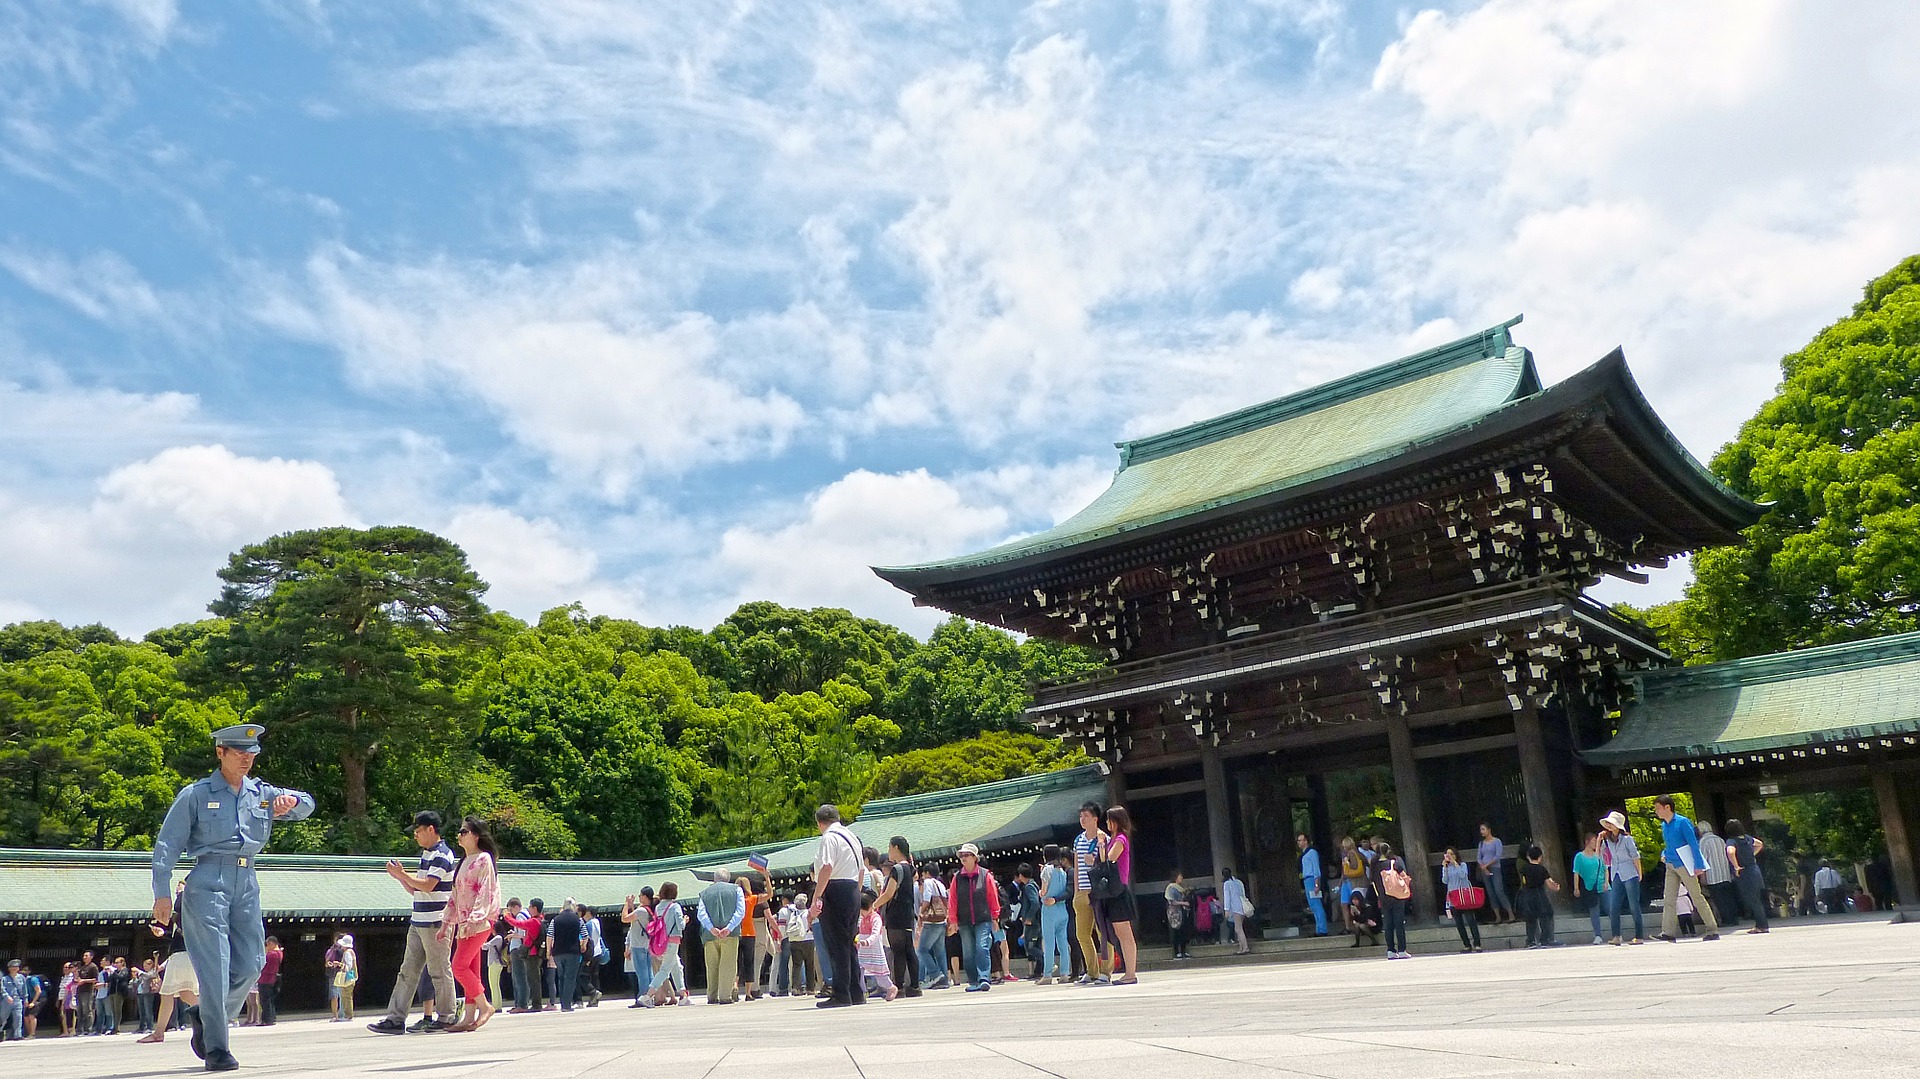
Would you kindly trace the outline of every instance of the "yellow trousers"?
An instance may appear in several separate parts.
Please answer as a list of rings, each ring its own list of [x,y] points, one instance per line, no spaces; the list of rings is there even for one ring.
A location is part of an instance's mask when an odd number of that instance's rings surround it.
[[[1106,950],[1104,940],[1096,948],[1096,930],[1091,898],[1088,892],[1076,891],[1072,899],[1076,936],[1088,973],[1097,976],[1111,976],[1114,968],[1111,952]]]

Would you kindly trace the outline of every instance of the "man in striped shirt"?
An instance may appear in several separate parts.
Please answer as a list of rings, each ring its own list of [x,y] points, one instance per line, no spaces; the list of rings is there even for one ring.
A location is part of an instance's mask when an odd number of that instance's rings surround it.
[[[440,835],[441,816],[428,809],[415,814],[413,833],[421,852],[418,863],[419,876],[410,875],[399,860],[390,860],[385,871],[408,890],[412,899],[412,914],[402,966],[390,997],[387,1016],[368,1027],[376,1033],[439,1032],[451,1024],[451,1019],[424,1018],[410,1029],[405,1023],[424,967],[433,985],[437,1016],[450,1018],[456,1014],[449,944],[438,936],[456,867],[455,859]]]

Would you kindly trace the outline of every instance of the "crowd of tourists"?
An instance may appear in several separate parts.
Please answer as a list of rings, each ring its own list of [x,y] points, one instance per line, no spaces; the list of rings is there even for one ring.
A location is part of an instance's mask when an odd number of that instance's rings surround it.
[[[974,844],[962,845],[950,875],[916,862],[906,837],[893,836],[882,851],[863,843],[830,805],[819,808],[813,879],[775,889],[764,856],[752,856],[747,871],[707,870],[703,889],[683,897],[673,881],[639,889],[603,921],[592,906],[570,897],[551,909],[542,898],[502,897],[497,848],[484,820],[464,818],[447,844],[439,814],[424,810],[412,820],[418,860],[388,862],[387,872],[410,897],[411,913],[398,975],[372,1031],[383,1034],[476,1031],[502,1010],[515,1014],[599,1007],[610,967],[623,972],[631,1009],[692,1004],[682,944],[694,936],[705,962],[705,1004],[810,996],[827,1009],[957,987],[977,993],[1011,981],[1092,986],[1136,984],[1140,973],[1131,820],[1125,806],[1080,808],[1078,834],[1002,877],[988,870]],[[194,969],[182,947],[178,902],[169,923],[149,926],[164,950],[137,962],[89,951],[46,976],[16,958],[0,978],[0,1036],[33,1037],[44,1017],[70,1036],[114,1036],[129,1022],[142,1043],[161,1043],[198,1001]],[[1659,941],[1697,934],[1712,941],[1744,913],[1754,934],[1767,933],[1771,898],[1760,863],[1765,844],[1739,821],[1692,821],[1663,796],[1654,802],[1662,843]],[[1418,877],[1385,838],[1341,839],[1337,855],[1324,861],[1305,833],[1296,836],[1305,901],[1303,932],[1352,934],[1355,948],[1384,945],[1388,959],[1408,959],[1407,928]],[[1506,843],[1483,823],[1477,848],[1445,850],[1440,868],[1441,908],[1458,932],[1462,952],[1482,951],[1481,924],[1525,921],[1527,948],[1560,948],[1553,897],[1560,889],[1536,843],[1514,852],[1516,888],[1508,889]],[[1638,945],[1647,942],[1641,853],[1623,812],[1602,817],[1571,862],[1572,901],[1588,917],[1593,944]],[[1194,939],[1213,939],[1247,953],[1255,907],[1243,881],[1225,867],[1214,890],[1194,891],[1176,869],[1163,894],[1173,958],[1188,959]],[[339,932],[323,962],[333,1022],[351,1022],[361,963],[353,935]],[[264,966],[246,1001],[239,1024],[274,1025],[284,951],[268,936]],[[1810,886],[1825,910],[1857,908],[1835,870],[1823,863]]]
[[[1723,822],[1724,835],[1677,812],[1672,797],[1659,796],[1652,805],[1661,830],[1662,901],[1659,940],[1671,942],[1696,933],[1709,942],[1744,913],[1754,921],[1747,933],[1767,934],[1771,897],[1759,858],[1766,845],[1737,819]],[[1482,822],[1479,842],[1468,861],[1455,847],[1444,850],[1440,867],[1441,909],[1457,930],[1463,954],[1483,951],[1482,918],[1493,924],[1524,921],[1528,949],[1559,948],[1554,897],[1562,888],[1544,864],[1544,852],[1537,842],[1525,844],[1514,857],[1517,889],[1507,888],[1507,844]],[[1336,898],[1344,931],[1353,934],[1355,948],[1385,944],[1387,959],[1408,959],[1406,924],[1416,881],[1385,839],[1341,840],[1336,887],[1307,835],[1299,834],[1300,873],[1315,934],[1330,933],[1326,901]],[[1572,900],[1590,922],[1593,944],[1645,945],[1642,855],[1624,813],[1615,810],[1599,820],[1597,829],[1584,833],[1581,851],[1571,861]],[[1826,882],[1821,909],[1836,912],[1863,907],[1841,894],[1838,873],[1825,863],[1813,878],[1816,888]]]

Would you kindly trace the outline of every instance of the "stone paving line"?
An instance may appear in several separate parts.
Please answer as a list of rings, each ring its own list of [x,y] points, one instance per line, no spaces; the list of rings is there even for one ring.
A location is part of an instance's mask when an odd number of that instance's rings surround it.
[[[234,1031],[234,1048],[246,1074],[321,1079],[359,1075],[403,1079],[612,1079],[629,1076],[651,1079],[941,1079],[956,1076],[1134,1079],[1177,1072],[1209,1077],[1278,1076],[1357,1079],[1530,1075],[1727,1076],[1920,1076],[1920,925],[1857,923],[1784,928],[1768,936],[1628,948],[1576,946],[1556,950],[1151,972],[1140,986],[1091,989],[1016,983],[983,995],[949,991],[852,1010],[821,1011],[795,999],[636,1012],[611,995],[596,1010],[500,1017],[479,1034],[380,1037],[354,1025],[305,1020]],[[125,1035],[113,1039],[49,1040],[0,1046],[0,1076],[42,1079],[155,1079],[199,1072],[181,1036],[161,1046],[137,1046]]]

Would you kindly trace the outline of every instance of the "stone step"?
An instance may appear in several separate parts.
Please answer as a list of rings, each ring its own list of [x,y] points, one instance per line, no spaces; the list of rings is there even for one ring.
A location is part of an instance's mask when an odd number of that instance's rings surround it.
[[[1326,937],[1293,937],[1256,940],[1246,955],[1235,954],[1232,945],[1196,944],[1189,947],[1192,959],[1174,960],[1168,947],[1153,947],[1142,950],[1141,965],[1143,970],[1236,965],[1259,963],[1373,958],[1384,957],[1384,945],[1365,945],[1355,949],[1351,934],[1331,934]],[[1408,951],[1414,955],[1459,953],[1460,941],[1452,922],[1443,922],[1436,925],[1410,928],[1407,933]],[[1525,923],[1481,924],[1481,943],[1487,951],[1525,948]],[[1583,919],[1578,934],[1570,934],[1569,918],[1556,920],[1560,938],[1570,945],[1587,943],[1590,939]]]

